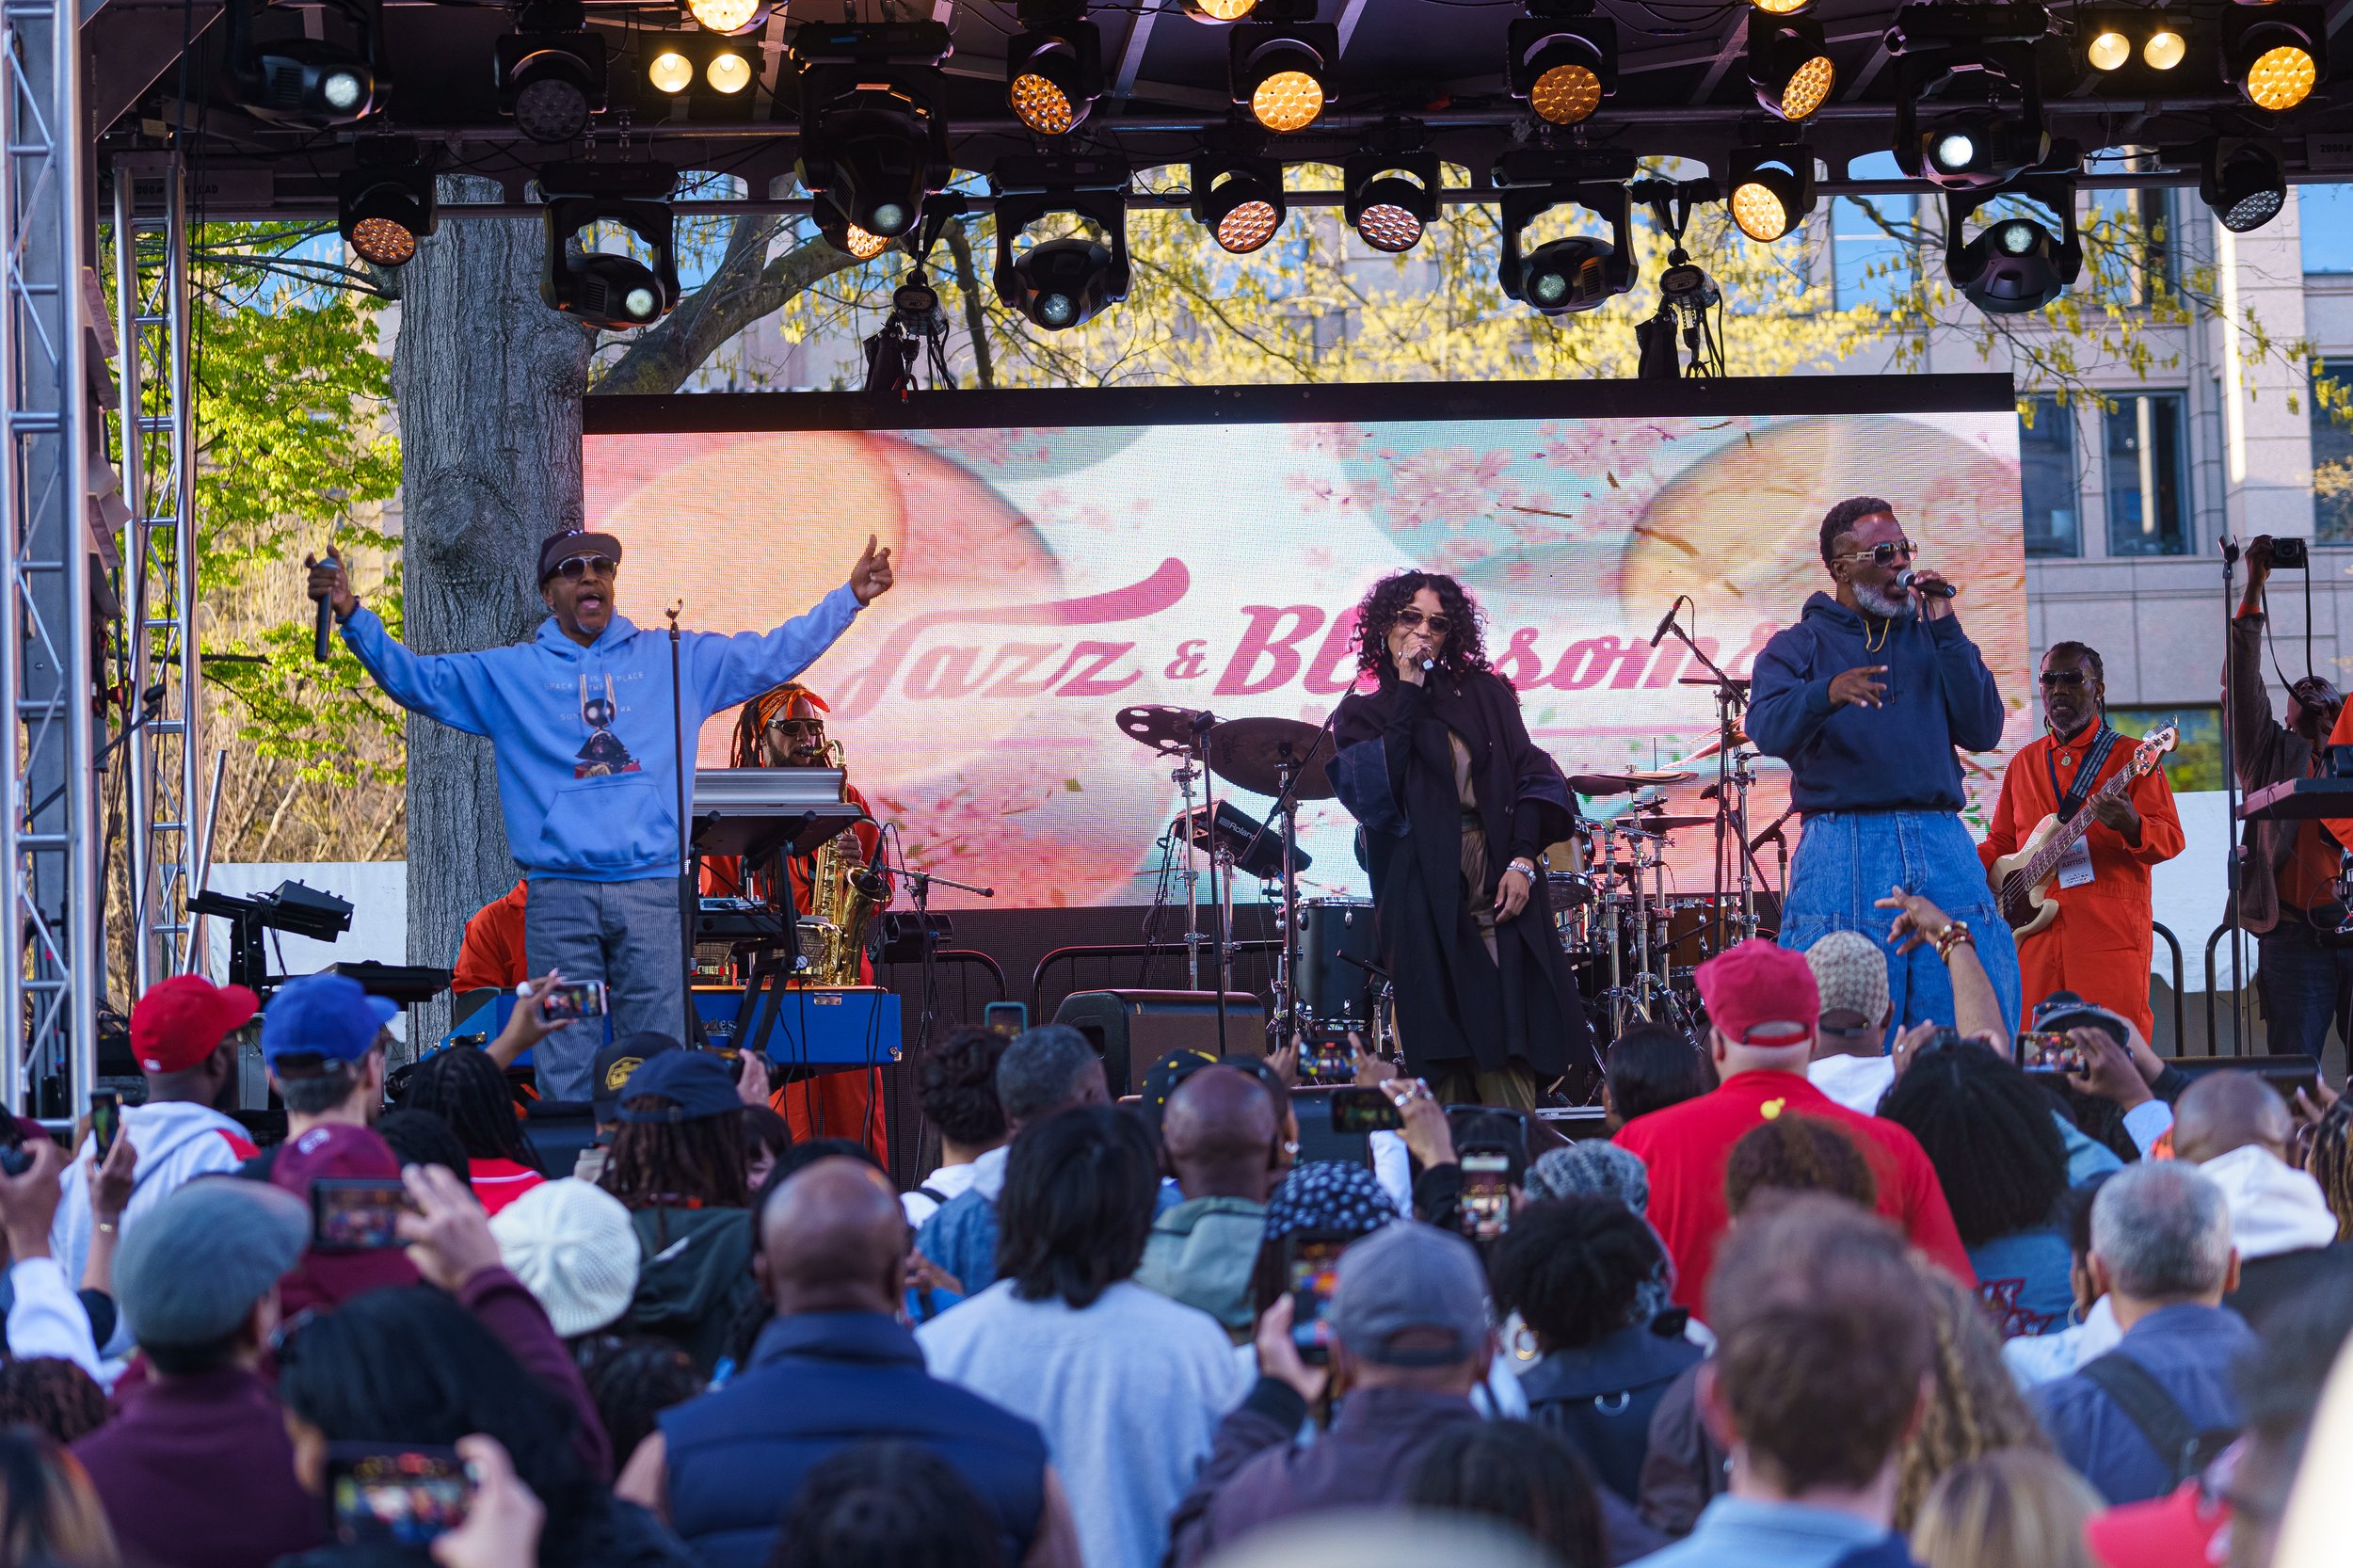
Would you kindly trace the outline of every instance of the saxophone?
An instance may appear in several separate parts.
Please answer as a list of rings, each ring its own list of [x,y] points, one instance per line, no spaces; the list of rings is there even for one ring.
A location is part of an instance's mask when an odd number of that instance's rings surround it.
[[[810,910],[798,921],[799,948],[808,966],[798,977],[801,984],[811,985],[856,985],[863,984],[862,965],[872,920],[888,895],[885,880],[864,863],[854,830],[845,829],[823,844],[813,855],[809,881]],[[843,766],[840,742],[827,744],[834,767]]]

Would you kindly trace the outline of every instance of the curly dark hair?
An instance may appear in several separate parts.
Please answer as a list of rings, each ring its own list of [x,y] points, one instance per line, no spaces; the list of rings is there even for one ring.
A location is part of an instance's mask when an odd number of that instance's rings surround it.
[[[1358,668],[1377,674],[1385,683],[1395,679],[1385,639],[1401,610],[1407,608],[1422,588],[1433,590],[1452,626],[1439,648],[1436,662],[1440,670],[1456,677],[1489,668],[1483,644],[1484,614],[1452,576],[1407,569],[1377,582],[1357,607]]]
[[[1886,1094],[1879,1114],[1913,1133],[1938,1173],[1961,1241],[1968,1246],[2044,1225],[2069,1184],[2069,1156],[2049,1098],[2021,1069],[1974,1040],[1925,1048]]]
[[[0,1426],[23,1425],[38,1429],[60,1444],[70,1444],[100,1427],[108,1416],[106,1394],[80,1366],[61,1358],[36,1356],[10,1360],[0,1367]]]
[[[1877,1184],[1866,1158],[1855,1140],[1827,1119],[1793,1114],[1760,1123],[1736,1142],[1727,1159],[1725,1184],[1728,1213],[1737,1218],[1759,1191],[1826,1192],[1848,1199],[1868,1210],[1877,1202]]]
[[[1665,1260],[1660,1243],[1647,1224],[1615,1197],[1578,1196],[1530,1203],[1517,1214],[1489,1260],[1492,1288],[1499,1311],[1517,1311],[1545,1351],[1583,1347],[1635,1321],[1642,1286]]]
[[[995,1072],[1012,1038],[995,1030],[965,1026],[924,1053],[916,1063],[917,1096],[924,1115],[945,1138],[966,1147],[978,1147],[1002,1140],[1006,1131],[1005,1118],[996,1092]]]

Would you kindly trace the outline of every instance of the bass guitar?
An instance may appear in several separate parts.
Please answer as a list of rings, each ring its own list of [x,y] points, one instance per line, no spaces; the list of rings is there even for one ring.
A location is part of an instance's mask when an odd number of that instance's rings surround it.
[[[2058,916],[2056,877],[2061,860],[2095,821],[2093,807],[2102,801],[2120,798],[2178,744],[2178,727],[2169,724],[2139,741],[2127,763],[2089,797],[2071,822],[2062,823],[2055,813],[2043,817],[2014,854],[1995,859],[1988,871],[1988,881],[2016,938],[2022,939],[2046,929]]]

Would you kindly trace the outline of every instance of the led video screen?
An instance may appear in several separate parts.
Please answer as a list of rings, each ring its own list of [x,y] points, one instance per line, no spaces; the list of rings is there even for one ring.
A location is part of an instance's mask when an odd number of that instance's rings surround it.
[[[1735,678],[1825,580],[1816,539],[1824,510],[1852,493],[1887,497],[1931,565],[1961,584],[1960,615],[1998,677],[2013,715],[2003,753],[1965,758],[1976,822],[1991,811],[2003,761],[2031,732],[2016,419],[2004,378],[1971,376],[1735,384],[1709,413],[1609,412],[1601,390],[1354,388],[1346,399],[1262,396],[1203,417],[1167,394],[972,394],[954,425],[900,426],[847,398],[766,397],[760,420],[792,424],[796,407],[824,410],[802,428],[677,429],[726,397],[673,397],[648,419],[589,405],[587,520],[624,540],[623,610],[645,626],[680,599],[686,626],[729,632],[774,626],[841,582],[870,532],[892,546],[899,582],[804,679],[825,700],[852,777],[920,867],[1000,889],[994,907],[1142,905],[1153,901],[1162,836],[1181,807],[1171,761],[1121,731],[1119,712],[1148,704],[1320,723],[1356,676],[1353,609],[1372,581],[1407,566],[1454,573],[1483,606],[1490,660],[1518,689],[1529,729],[1570,774],[1686,767],[1699,776],[1662,791],[1672,813],[1708,813],[1716,700],[1683,643],[1651,636],[1677,595],[1690,596],[1681,624]],[[1301,808],[1304,895],[1366,894],[1347,814],[1328,798]],[[1669,890],[1706,890],[1713,835],[1690,828],[1674,836]],[[1768,759],[1750,800],[1752,832],[1784,811],[1787,775]],[[734,714],[702,733],[700,765],[725,765]],[[1234,790],[1234,807],[1263,817],[1268,795]],[[1629,795],[1591,800],[1594,816],[1625,809]],[[1003,412],[1000,424],[972,425],[974,408]],[[974,902],[941,889],[937,907]]]

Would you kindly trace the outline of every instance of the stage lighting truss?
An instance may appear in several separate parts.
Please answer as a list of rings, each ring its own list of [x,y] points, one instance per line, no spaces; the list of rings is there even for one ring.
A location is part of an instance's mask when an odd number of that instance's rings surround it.
[[[1947,280],[1988,314],[2021,313],[2041,310],[2067,291],[2080,274],[2084,255],[2074,217],[2074,184],[2064,177],[2027,177],[2007,191],[1948,192],[1945,195]],[[2007,215],[1987,224],[1973,237],[1964,240],[1965,223],[1985,205],[2009,195],[2023,196],[2049,211],[2058,220],[2058,235],[2038,217]]]
[[[738,37],[750,33],[765,22],[774,7],[766,0],[685,0],[684,9],[701,30],[711,34]]]
[[[1898,64],[1895,154],[1903,172],[1948,190],[1972,191],[1995,187],[2043,163],[2051,152],[2034,45],[2049,31],[2048,12],[2039,4],[1974,5],[1939,3],[1905,5],[1886,40]]]
[[[1785,236],[1813,210],[1816,200],[1815,159],[1810,148],[1802,144],[1736,148],[1731,157],[1728,203],[1735,224],[1752,240],[1769,244]]]
[[[1401,253],[1414,248],[1437,216],[1442,181],[1440,162],[1434,154],[1417,152],[1411,153],[1367,153],[1350,159],[1344,163],[1344,218],[1369,247],[1386,253]]]
[[[1220,156],[1198,160],[1191,166],[1192,215],[1209,230],[1219,246],[1230,254],[1246,255],[1261,249],[1280,229],[1288,213],[1280,161],[1261,157]]]
[[[2283,3],[2267,5],[2233,5],[2227,8],[2223,36],[2223,77],[2256,107],[2279,113],[2302,104],[2327,72],[2327,15],[2320,6]]]
[[[1585,122],[1615,90],[1619,44],[1614,21],[1594,13],[1592,0],[1539,0],[1529,6],[1530,15],[1512,22],[1507,36],[1507,75],[1512,97],[1527,104],[1539,120],[1559,127]]]
[[[916,227],[926,194],[944,188],[952,176],[947,152],[945,82],[939,67],[952,51],[945,25],[929,23],[861,24],[808,24],[793,34],[792,54],[801,65],[799,178],[806,188],[831,200],[849,223],[870,234],[894,240]]]
[[[1229,76],[1231,100],[1267,131],[1286,135],[1305,129],[1319,119],[1336,88],[1330,72],[1340,52],[1337,26],[1305,22],[1253,23],[1235,25],[1229,40]]]
[[[676,169],[668,166],[647,164],[595,165],[574,163],[543,168],[538,181],[547,200],[545,221],[547,258],[542,278],[542,297],[548,305],[601,329],[619,330],[649,325],[676,306],[681,294],[675,259],[672,210],[667,198],[675,184]],[[589,231],[607,220],[628,230],[646,248],[650,263],[622,252],[571,247],[577,235],[584,247],[596,243]]]
[[[2201,150],[2200,195],[2224,229],[2235,233],[2253,232],[2270,221],[2285,205],[2286,181],[2281,157],[2275,147],[2265,142],[2219,137]]]
[[[414,256],[418,238],[435,232],[437,216],[433,168],[411,137],[386,137],[362,140],[356,150],[359,166],[344,173],[338,181],[338,232],[361,260],[382,268],[399,268]]]
[[[1041,328],[1059,331],[1077,328],[1127,296],[1131,277],[1126,229],[1126,203],[1130,169],[1116,158],[1006,159],[993,175],[997,248],[992,280],[1000,300]],[[1092,221],[1108,238],[1108,243],[1078,234],[1041,242],[1016,257],[1016,240],[1040,219],[1058,213]]]
[[[1757,102],[1769,113],[1790,123],[1806,120],[1827,101],[1836,83],[1836,69],[1828,52],[1820,24],[1808,19],[1776,19],[1752,12],[1748,20],[1747,74]]]
[[[1029,0],[1017,12],[1026,30],[1008,40],[1006,66],[1007,101],[1016,118],[1033,134],[1044,136],[1064,136],[1080,124],[1104,88],[1099,29],[1083,18],[1083,5],[1063,0]]]
[[[758,66],[751,43],[712,34],[676,34],[640,35],[644,78],[659,103],[666,100],[674,105],[692,104],[700,114],[747,113],[754,95],[751,90],[758,77]]]
[[[1633,279],[1628,191],[1623,182],[1563,183],[1532,187],[1506,188],[1501,197],[1499,213],[1503,236],[1498,282],[1505,294],[1545,315],[1559,316],[1593,309],[1631,289]],[[1561,205],[1578,206],[1610,225],[1610,240],[1577,234],[1548,242],[1524,253],[1523,235],[1529,224],[1548,210]]]
[[[2178,80],[2173,73],[2190,53],[2192,24],[2188,14],[2144,8],[2105,9],[2077,11],[2073,19],[2079,56],[2100,90],[2116,92],[2158,91]]]
[[[231,76],[241,106],[258,119],[302,128],[326,129],[356,122],[382,109],[389,91],[382,58],[383,36],[379,0],[318,0],[321,32],[328,31],[327,18],[342,20],[332,31],[349,34],[349,40],[304,37],[292,7],[278,14],[270,30],[287,29],[274,37],[254,37],[258,18],[267,8],[263,0],[229,0]]]

